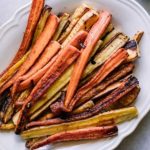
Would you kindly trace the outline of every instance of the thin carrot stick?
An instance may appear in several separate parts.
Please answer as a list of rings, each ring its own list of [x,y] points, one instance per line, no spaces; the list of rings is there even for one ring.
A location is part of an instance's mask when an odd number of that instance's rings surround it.
[[[59,43],[55,41],[52,41],[46,48],[43,53],[38,60],[34,66],[32,66],[32,67],[27,74],[26,74],[22,77],[21,77],[23,80],[26,79],[32,75],[37,71],[43,67],[43,66],[47,64],[49,60],[51,60],[54,55],[56,55],[56,54],[60,49],[61,47]]]
[[[35,42],[37,39],[37,38],[42,32],[44,28],[48,18],[51,12],[52,8],[50,6],[46,5],[45,5],[43,9],[40,17],[36,28],[35,31],[32,41],[32,42],[31,46],[35,44]]]
[[[18,80],[19,81],[18,83],[20,83],[20,81],[22,81],[26,80],[31,76],[34,74],[49,62],[55,54],[59,51],[61,46],[60,45],[58,42],[54,41],[52,41],[46,48],[39,59],[38,60],[27,73],[28,74],[24,74],[26,75],[20,77]],[[17,85],[16,86],[19,90],[19,85]]]
[[[38,22],[39,18],[41,14],[41,12],[43,8],[45,0],[33,0],[32,3],[31,10],[29,16],[27,25],[26,30],[23,37],[20,47],[17,53],[14,58],[10,64],[8,68],[9,68],[13,65],[19,60],[22,58],[22,57],[27,51],[30,45],[34,31]]]
[[[30,50],[28,51],[24,54],[20,60],[19,60],[13,65],[9,68],[6,69],[4,73],[3,71],[3,74],[0,75],[0,87],[6,83],[18,70],[23,63],[24,63],[28,56],[30,52]],[[41,16],[36,27],[34,35],[32,40],[32,44],[29,46],[32,47],[32,46],[38,38],[41,33],[42,32],[44,28],[48,17],[50,13],[51,9],[50,7],[46,5],[43,9],[42,12]]]
[[[30,149],[33,150],[37,148],[41,147],[45,145],[55,143],[69,141],[73,141],[90,140],[105,138],[110,137],[117,135],[118,131],[118,130],[117,126],[105,126],[103,127],[90,127],[82,129],[78,129],[71,131],[67,131],[61,132],[45,138],[45,139],[40,140],[36,142],[32,145]]]
[[[27,129],[39,126],[43,126],[50,125],[59,124],[64,122],[65,121],[59,118],[55,118],[53,119],[46,120],[38,121],[34,121],[27,124],[26,127]]]
[[[79,56],[80,52],[78,49],[70,45],[67,46],[67,47],[60,51],[60,53],[55,62],[52,66],[46,73],[33,89],[31,93],[28,97],[25,103],[22,108],[20,115],[20,119],[18,121],[17,129],[18,129],[22,126],[22,122],[24,126],[24,118],[27,118],[24,116],[24,112],[28,110],[28,108],[32,107],[35,102],[42,96],[44,95],[44,94],[48,89],[58,78],[76,59]],[[16,131],[21,131],[19,130]]]
[[[86,47],[81,50],[82,52],[82,53],[77,62],[75,65],[71,78],[67,91],[66,98],[64,102],[64,106],[67,108],[75,92],[84,69],[86,65],[93,50],[93,49],[97,42],[101,37],[107,28],[111,20],[111,15],[107,12],[105,11],[101,13],[99,19],[92,28],[89,33],[84,43],[85,46]]]
[[[86,84],[80,88],[74,97],[70,102],[69,105],[69,109],[72,110],[77,101],[86,93],[101,82],[107,75],[117,67],[124,61],[126,60],[128,56],[126,50],[124,49],[119,49],[118,51],[109,58],[99,70],[93,78]]]
[[[56,55],[51,61],[40,70],[38,71],[26,80],[21,83],[19,89],[17,90],[21,91],[29,87],[33,84],[36,84],[40,79],[46,72],[51,66],[55,60],[56,60],[58,56]],[[84,41],[87,35],[87,32],[85,31],[81,31],[77,33],[75,37],[71,40],[69,44],[73,46],[78,48],[79,50],[81,47],[81,45]]]
[[[45,28],[37,40],[35,44],[34,44],[28,57],[24,63],[21,67],[20,69],[13,78],[10,78],[12,79],[8,81],[5,85],[0,88],[0,94],[5,90],[11,86],[18,78],[26,73],[31,67],[35,62],[46,46],[54,34],[59,22],[57,16],[56,16],[52,14],[49,17],[47,22]]]

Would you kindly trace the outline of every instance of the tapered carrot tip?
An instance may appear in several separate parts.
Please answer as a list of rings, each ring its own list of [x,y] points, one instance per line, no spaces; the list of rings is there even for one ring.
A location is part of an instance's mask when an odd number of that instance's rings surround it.
[[[87,140],[91,140],[104,138],[111,137],[117,135],[118,131],[118,130],[117,126],[106,126],[104,127],[92,127],[81,129],[79,129],[71,131],[61,132],[48,137],[42,140],[40,140],[36,142],[31,146],[31,150],[33,150],[37,148],[41,147],[48,144],[61,142],[70,141],[74,141]]]

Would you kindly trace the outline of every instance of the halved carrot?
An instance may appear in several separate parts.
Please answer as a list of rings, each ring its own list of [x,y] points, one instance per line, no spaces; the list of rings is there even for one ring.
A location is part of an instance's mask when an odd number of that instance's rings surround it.
[[[43,8],[45,0],[33,0],[32,3],[31,10],[29,16],[27,25],[26,30],[23,37],[22,42],[18,51],[14,58],[10,64],[8,68],[12,66],[14,64],[19,60],[22,58],[22,57],[27,51],[30,45],[34,31],[36,27],[38,21],[41,14],[41,12]]]
[[[58,20],[57,16],[53,15],[52,13],[49,17],[45,27],[43,31],[37,40],[35,44],[34,44],[28,57],[24,63],[21,67],[19,71],[16,74],[16,75],[11,78],[5,85],[0,88],[0,94],[6,89],[10,87],[18,78],[26,73],[31,67],[35,62],[46,46],[54,34],[57,28],[59,20]]]
[[[37,39],[37,38],[42,32],[44,28],[48,18],[51,12],[52,8],[50,6],[46,5],[45,5],[43,9],[40,17],[36,28],[35,31],[32,41],[32,42],[31,46],[35,44],[35,42]]]
[[[116,52],[119,48],[123,47],[128,40],[128,37],[126,35],[120,34],[106,47],[99,53],[94,57],[94,62],[95,60],[96,64],[92,64],[89,62],[86,67],[83,73],[82,78],[82,79],[86,77],[90,74],[93,73],[94,70],[99,67],[107,61],[112,54]],[[65,87],[69,82],[71,75],[71,74],[73,70],[74,64],[70,66],[61,76],[48,90],[45,94],[43,98],[34,105],[35,106],[30,109],[30,114],[32,114],[32,116],[37,115],[36,111],[40,113],[38,113],[38,115],[42,113],[43,111],[40,112],[37,110],[41,110],[42,107],[50,101],[53,97],[54,96],[61,91],[61,89]],[[33,116],[32,119],[33,120],[34,117]]]
[[[44,51],[38,60],[35,65],[32,66],[32,67],[27,74],[26,74],[22,77],[21,77],[23,80],[26,79],[32,75],[40,69],[45,65],[47,64],[49,60],[51,60],[54,55],[56,55],[56,53],[60,50],[61,46],[58,42],[54,41],[50,42],[49,44]]]
[[[71,41],[67,44],[70,45],[71,45],[79,49],[81,49],[84,42],[88,34],[86,31],[80,30],[82,31],[77,32],[77,34],[71,39],[73,40],[69,40]]]
[[[67,28],[60,37],[58,41],[58,42],[63,43],[63,42],[67,37],[69,35],[73,28],[77,23],[82,16],[90,9],[89,6],[88,6],[84,4],[82,4],[82,5],[78,7],[70,18],[69,17],[70,22],[69,26]]]
[[[75,34],[81,30],[86,30],[88,31],[95,23],[98,19],[99,17],[98,13],[94,10],[90,10],[84,14],[77,23],[72,30],[65,40],[62,44],[62,47],[65,47],[75,35]]]
[[[23,55],[21,59],[16,62],[16,63],[9,68],[6,69],[4,73],[3,71],[3,74],[0,75],[0,87],[4,84],[17,72],[20,67],[25,61],[27,58],[29,54],[31,49],[29,50]],[[36,27],[34,35],[32,41],[32,45],[31,43],[30,48],[35,42],[36,41],[43,30],[45,26],[47,19],[50,13],[51,9],[50,7],[46,5],[43,9],[42,12],[41,16]]]
[[[71,116],[67,117],[67,121],[71,121],[80,120],[91,117],[95,115],[103,112],[106,111],[110,110],[110,107],[114,104],[120,100],[120,98],[121,98],[131,91],[137,86],[138,86],[139,83],[137,79],[131,75],[124,79],[124,80],[119,86],[119,87],[109,94],[104,98],[99,100],[90,110],[91,111],[87,110],[86,111],[79,114],[69,115]]]
[[[50,125],[59,124],[64,122],[65,121],[59,118],[55,118],[53,119],[46,120],[38,121],[34,121],[27,124],[26,127],[27,129],[39,126],[43,126]]]
[[[69,111],[72,110],[77,101],[86,93],[101,82],[107,75],[117,67],[124,61],[127,59],[128,55],[125,49],[121,48],[123,49],[120,49],[107,60],[104,64],[99,70],[93,78],[86,84],[80,88],[74,97],[70,102],[68,106],[69,106]]]
[[[134,64],[133,63],[129,63],[127,64],[121,65],[121,66],[108,75],[108,77],[107,77],[97,86],[91,89],[90,91],[83,95],[81,99],[77,102],[75,107],[78,106],[79,106],[87,101],[91,99],[99,93],[102,93],[103,90],[104,92],[107,87],[115,82],[119,81],[122,78],[132,73],[134,68]],[[92,77],[94,77],[93,75]]]
[[[44,94],[48,89],[58,78],[76,59],[80,54],[80,51],[76,48],[70,45],[67,46],[67,47],[60,51],[60,53],[58,55],[57,59],[53,64],[51,67],[41,79],[33,89],[31,93],[28,97],[25,103],[22,108],[20,115],[20,119],[18,120],[18,124],[16,129],[19,129],[25,123],[24,120],[26,117],[24,113],[25,112],[42,96],[44,95]],[[21,130],[16,130],[19,131]]]
[[[118,131],[118,130],[117,126],[103,126],[101,127],[90,127],[82,129],[78,129],[70,131],[66,131],[55,134],[51,136],[47,137],[44,139],[38,141],[33,144],[30,149],[33,150],[48,144],[56,143],[61,142],[69,141],[73,141],[90,140],[105,138],[110,137],[117,135]]]
[[[89,33],[84,43],[85,47],[85,48],[82,49],[82,53],[79,58],[75,65],[74,69],[72,73],[71,79],[67,90],[66,98],[64,102],[64,106],[67,108],[75,92],[84,69],[87,63],[92,52],[94,47],[99,39],[100,39],[102,35],[105,31],[111,20],[111,15],[107,12],[105,11],[100,14],[99,19],[92,28]]]
[[[54,36],[53,35],[53,40],[57,41],[62,33],[65,29],[65,28],[69,22],[69,16],[71,16],[67,13],[63,13],[60,17],[60,23],[56,32]]]
[[[41,70],[37,71],[38,72],[34,74],[26,80],[21,83],[19,89],[17,90],[21,91],[29,87],[33,84],[36,84],[40,79],[46,72],[51,66],[57,58],[58,56],[56,55],[48,64],[44,66]],[[81,45],[84,41],[88,33],[85,31],[81,31],[77,33],[75,37],[71,40],[69,44],[73,46],[78,48],[79,50],[81,47]]]
[[[19,81],[23,81],[26,80],[31,76],[34,74],[49,62],[55,54],[59,51],[61,47],[59,43],[55,41],[50,42],[49,44],[44,51],[40,57],[35,64],[36,65],[33,65],[31,69],[23,76],[22,76],[17,80],[20,82],[16,82],[16,84],[21,82]],[[17,85],[16,86],[19,90],[19,85]],[[15,91],[14,92],[15,94]]]

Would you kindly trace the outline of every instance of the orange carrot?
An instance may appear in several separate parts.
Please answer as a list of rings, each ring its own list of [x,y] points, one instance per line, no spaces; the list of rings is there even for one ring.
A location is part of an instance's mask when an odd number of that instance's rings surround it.
[[[90,90],[97,85],[102,82],[104,78],[112,71],[117,67],[124,61],[127,59],[128,55],[125,49],[121,48],[123,49],[120,49],[110,57],[98,71],[94,77],[86,84],[79,89],[73,99],[70,101],[69,106],[69,111],[72,110],[77,101],[80,100],[81,97]]]
[[[16,82],[16,85],[13,85],[19,89],[19,85],[20,81],[22,81],[27,80],[27,79],[38,71],[50,61],[55,54],[59,51],[61,46],[60,45],[58,42],[54,41],[53,41],[51,42],[50,42],[48,46],[46,48],[43,53],[35,64],[36,65],[33,65],[31,69],[30,69],[28,73],[23,76],[21,76],[18,80],[18,82]]]
[[[57,28],[59,20],[58,20],[57,16],[56,16],[52,14],[49,17],[45,27],[43,31],[37,40],[35,44],[34,44],[28,57],[17,73],[3,86],[0,89],[0,94],[12,85],[18,78],[26,73],[31,67],[35,62],[46,46],[51,39],[55,32],[55,31]]]
[[[17,53],[10,64],[7,68],[2,74],[7,71],[10,67],[20,60],[27,51],[29,48],[32,38],[32,37],[34,33],[34,31],[38,22],[42,9],[44,5],[45,0],[33,0],[32,3],[32,4],[29,16],[27,25],[26,30],[23,37],[20,47]]]
[[[23,106],[21,111],[19,120],[18,121],[17,125],[17,129],[19,129],[18,127],[21,127],[23,122],[23,127],[25,122],[24,121],[26,118],[24,112],[26,112],[30,106],[31,108],[37,100],[42,96],[44,95],[44,94],[48,89],[60,76],[76,59],[80,54],[80,51],[76,48],[70,45],[69,44],[66,48],[62,49],[58,55],[57,59],[56,60],[53,64],[41,79],[36,85],[33,89],[31,93],[28,97]],[[23,115],[23,119],[22,117]]]
[[[38,60],[35,65],[32,66],[32,67],[27,74],[26,74],[22,77],[21,77],[23,80],[26,79],[42,68],[44,66],[51,60],[54,55],[56,55],[56,54],[60,49],[61,48],[60,44],[56,41],[52,41],[46,48],[43,53]]]
[[[36,84],[40,79],[46,72],[51,66],[56,59],[57,59],[58,55],[56,55],[51,61],[40,70],[38,71],[26,80],[21,83],[19,88],[17,89],[20,91],[21,91],[29,87],[33,84]],[[75,37],[71,40],[69,44],[73,46],[78,48],[79,50],[81,46],[80,43],[81,45],[84,41],[87,35],[87,32],[85,31],[81,31],[77,33]]]
[[[94,47],[99,39],[100,39],[107,28],[111,20],[111,15],[107,12],[105,11],[101,13],[99,19],[92,28],[89,33],[84,43],[85,47],[85,48],[82,49],[82,52],[78,60],[75,65],[73,72],[71,76],[71,78],[67,91],[66,98],[64,102],[64,106],[67,108],[75,92],[84,69],[94,48]]]
[[[79,49],[81,49],[84,42],[88,34],[86,31],[79,31],[69,43],[69,45],[71,45]]]

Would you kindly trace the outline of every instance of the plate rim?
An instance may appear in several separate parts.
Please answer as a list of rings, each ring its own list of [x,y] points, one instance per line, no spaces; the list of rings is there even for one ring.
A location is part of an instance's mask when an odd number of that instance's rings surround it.
[[[14,26],[20,25],[19,24],[19,20],[24,14],[28,13],[30,8],[31,2],[28,3],[22,6],[18,9],[15,12],[7,21],[0,26],[0,40],[2,39],[4,34],[8,34],[6,33]],[[105,147],[104,145],[104,149],[108,149],[112,150],[118,147],[124,139],[128,136],[133,133],[139,124],[144,118],[148,113],[150,110],[150,105],[146,107],[142,113],[138,118],[133,124],[131,128],[127,131],[129,132],[123,132],[123,133],[118,135],[118,138],[111,141],[109,145],[108,143]],[[150,16],[143,6],[140,4],[135,0],[128,0],[130,1],[122,0],[117,0],[120,1],[122,3],[126,4],[130,7],[132,6],[136,12],[141,14],[143,18],[144,17],[147,21],[147,25],[148,23],[150,26]],[[150,99],[150,95],[149,95],[147,99]]]

